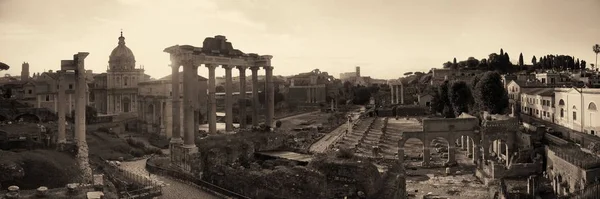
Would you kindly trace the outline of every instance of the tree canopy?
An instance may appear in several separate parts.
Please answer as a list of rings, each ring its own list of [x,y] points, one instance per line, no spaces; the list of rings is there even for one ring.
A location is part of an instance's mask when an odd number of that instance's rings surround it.
[[[471,91],[466,82],[462,81],[457,81],[452,83],[448,91],[448,93],[449,101],[452,106],[453,111],[455,116],[459,116],[462,112],[468,113],[469,111],[469,106],[472,100],[472,98]]]
[[[10,69],[10,66],[4,63],[0,62],[0,71],[6,70]]]
[[[486,72],[476,84],[474,88],[474,100],[477,105],[481,111],[487,111],[492,114],[503,114],[506,110],[509,104],[508,100],[508,96],[503,84],[501,78],[500,74],[496,72]]]

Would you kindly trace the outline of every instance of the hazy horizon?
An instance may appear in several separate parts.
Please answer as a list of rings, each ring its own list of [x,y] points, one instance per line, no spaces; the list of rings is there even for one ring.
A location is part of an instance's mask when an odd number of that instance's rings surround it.
[[[565,1],[561,0],[519,0],[497,1],[463,0],[427,0],[417,1],[383,0],[364,1],[352,0],[315,0],[293,1],[269,0],[183,0],[175,2],[164,0],[108,0],[104,1],[84,0],[0,0],[0,61],[10,65],[11,69],[0,74],[20,75],[22,62],[30,63],[30,73],[60,69],[60,60],[71,59],[76,52],[90,52],[86,62],[86,69],[99,73],[105,72],[108,64],[108,56],[117,45],[119,35],[122,28],[127,46],[134,52],[137,66],[144,65],[147,74],[157,79],[171,73],[169,55],[162,51],[167,47],[175,45],[192,45],[200,47],[204,38],[223,34],[238,49],[244,52],[273,55],[274,75],[290,75],[310,71],[317,68],[330,74],[337,78],[341,72],[353,72],[355,66],[361,66],[361,75],[384,79],[397,78],[410,71],[427,71],[431,68],[441,68],[443,63],[453,59],[464,60],[471,56],[480,59],[503,48],[510,56],[513,63],[518,59],[519,53],[523,53],[525,63],[530,63],[532,56],[538,57],[548,54],[566,54],[587,61],[588,65],[596,61],[591,47],[600,41],[600,0]],[[217,70],[216,76],[222,76],[225,70]],[[200,75],[207,76],[207,70],[199,70]]]

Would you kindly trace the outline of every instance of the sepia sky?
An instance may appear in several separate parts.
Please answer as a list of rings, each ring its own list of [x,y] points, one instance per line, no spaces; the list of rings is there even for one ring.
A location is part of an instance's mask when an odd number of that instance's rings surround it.
[[[480,59],[503,48],[510,56],[513,63],[517,62],[519,53],[523,51],[525,63],[530,63],[532,55],[559,54],[569,54],[593,64],[596,56],[592,51],[592,45],[600,42],[600,0],[350,0],[107,0],[0,0],[0,61],[12,66],[8,73],[19,76],[22,61],[30,62],[30,71],[35,72],[60,69],[60,59],[71,59],[76,52],[89,52],[85,67],[97,73],[106,71],[109,54],[117,45],[120,30],[123,29],[127,45],[136,55],[136,65],[145,65],[146,73],[157,79],[170,73],[168,54],[162,51],[167,47],[178,44],[201,46],[204,38],[216,35],[225,35],[234,47],[248,53],[269,54],[274,56],[272,61],[275,75],[290,75],[318,68],[338,77],[340,72],[353,71],[355,66],[361,66],[361,75],[387,79],[397,78],[407,71],[426,71],[454,58],[463,60],[470,56]],[[207,70],[199,70],[200,75],[207,76]],[[225,70],[217,70],[217,76],[223,75]]]

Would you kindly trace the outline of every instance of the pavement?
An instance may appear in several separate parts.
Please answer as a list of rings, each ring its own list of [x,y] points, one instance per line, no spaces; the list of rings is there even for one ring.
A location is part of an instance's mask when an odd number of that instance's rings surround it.
[[[192,186],[166,177],[153,174],[149,174],[145,167],[147,159],[140,160],[127,162],[122,162],[120,167],[125,170],[129,171],[142,176],[148,176],[152,180],[163,186],[162,191],[163,195],[156,198],[160,199],[196,199],[200,198],[205,199],[219,199],[220,197],[215,196],[210,193],[204,191],[196,188]]]
[[[347,129],[347,125],[343,124],[326,135],[312,145],[309,149],[310,152],[315,153],[324,153],[329,147],[331,145],[340,137],[342,136]],[[352,112],[353,116],[352,120],[355,121],[360,117],[360,114],[359,114]]]

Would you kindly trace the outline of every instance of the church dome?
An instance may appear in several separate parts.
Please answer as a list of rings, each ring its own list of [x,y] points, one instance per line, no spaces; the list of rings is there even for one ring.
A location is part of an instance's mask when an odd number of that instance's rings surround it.
[[[112,70],[133,70],[135,67],[135,58],[133,53],[125,44],[125,39],[121,31],[121,36],[117,39],[119,39],[118,46],[114,48],[109,57],[109,68]]]

